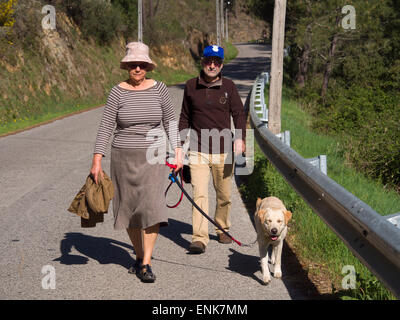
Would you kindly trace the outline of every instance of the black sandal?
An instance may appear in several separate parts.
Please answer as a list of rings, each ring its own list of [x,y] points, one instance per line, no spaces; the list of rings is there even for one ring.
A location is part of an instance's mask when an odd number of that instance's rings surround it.
[[[152,271],[151,267],[147,264],[148,265],[142,265],[140,270],[138,274],[139,279],[140,278],[142,282],[151,283],[155,281],[156,277]]]
[[[128,273],[133,274],[138,274],[140,271],[141,266],[142,268],[143,259],[141,258],[137,258],[133,266],[129,268]]]

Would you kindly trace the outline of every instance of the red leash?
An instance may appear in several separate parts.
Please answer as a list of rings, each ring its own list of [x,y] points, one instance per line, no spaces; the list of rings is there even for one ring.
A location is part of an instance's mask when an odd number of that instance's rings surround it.
[[[176,204],[172,206],[171,206],[167,204],[167,207],[170,208],[176,208],[181,202],[183,198],[183,193],[182,191],[180,198]],[[167,162],[168,156],[165,163],[169,168],[174,169],[178,168],[177,167],[176,165],[171,164]],[[167,194],[169,189],[174,182],[174,181],[171,180],[171,181],[165,192],[165,198]],[[182,173],[180,169],[179,174],[181,179],[181,183],[183,187],[183,184]]]

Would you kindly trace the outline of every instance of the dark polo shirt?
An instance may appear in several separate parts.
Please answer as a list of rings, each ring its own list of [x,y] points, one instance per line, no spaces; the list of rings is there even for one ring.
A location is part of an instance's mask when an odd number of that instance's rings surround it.
[[[186,82],[181,112],[179,122],[179,130],[181,134],[181,141],[184,142],[187,134],[187,129],[191,128],[190,143],[190,150],[208,153],[228,153],[232,151],[231,116],[235,127],[235,138],[241,138],[245,140],[246,119],[243,104],[233,81],[224,77],[220,73],[220,79],[215,82],[209,83],[203,80],[201,72],[199,77],[191,79]]]

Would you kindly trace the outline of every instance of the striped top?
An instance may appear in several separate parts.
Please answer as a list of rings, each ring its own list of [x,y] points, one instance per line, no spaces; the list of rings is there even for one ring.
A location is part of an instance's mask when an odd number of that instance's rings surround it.
[[[130,148],[166,147],[166,135],[167,135],[173,149],[181,145],[178,136],[177,122],[175,118],[174,110],[169,92],[165,84],[161,82],[155,82],[155,86],[142,90],[131,90],[123,88],[117,85],[112,88],[108,97],[97,135],[94,152],[105,156],[106,150],[111,134],[114,132],[112,146],[119,148]],[[161,129],[161,121],[163,126],[164,130]]]

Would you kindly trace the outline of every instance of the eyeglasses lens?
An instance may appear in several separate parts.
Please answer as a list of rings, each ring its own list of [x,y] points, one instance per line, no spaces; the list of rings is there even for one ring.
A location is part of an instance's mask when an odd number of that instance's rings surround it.
[[[141,69],[145,69],[147,68],[147,64],[145,63],[131,63],[128,65],[130,69],[136,69],[138,67]]]
[[[209,59],[211,60],[206,60],[205,63],[207,66],[210,66],[213,62],[215,67],[220,67],[222,63],[221,61],[213,59]]]

